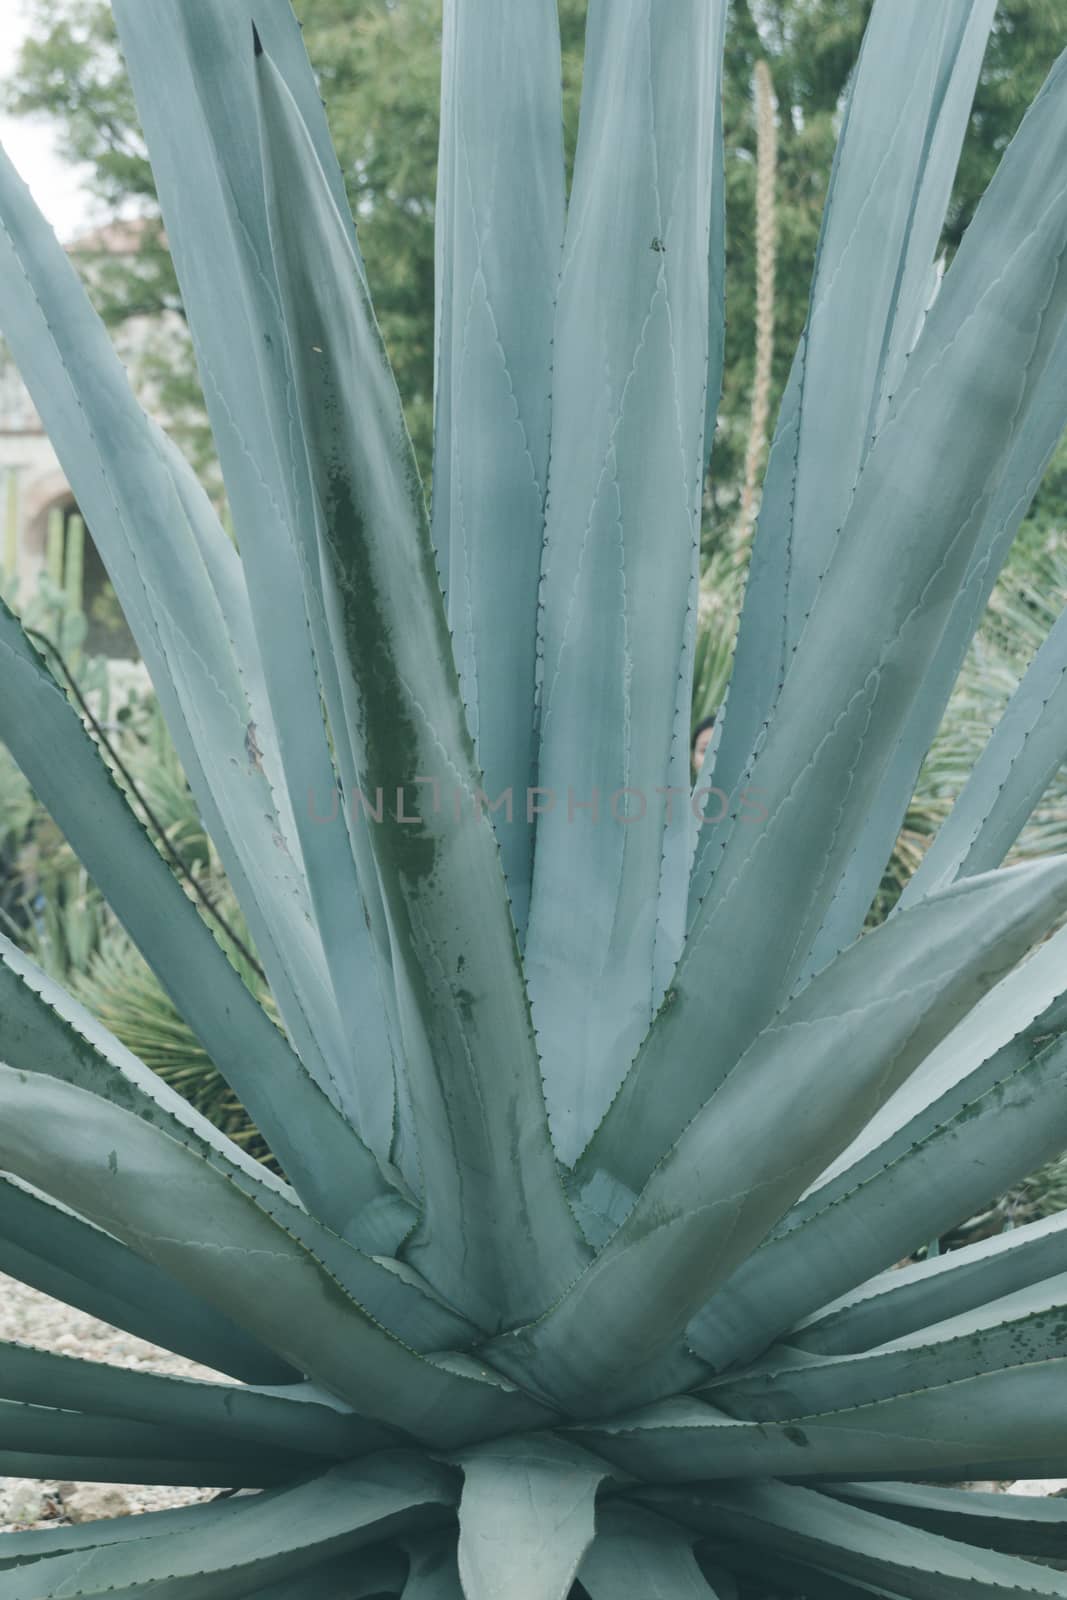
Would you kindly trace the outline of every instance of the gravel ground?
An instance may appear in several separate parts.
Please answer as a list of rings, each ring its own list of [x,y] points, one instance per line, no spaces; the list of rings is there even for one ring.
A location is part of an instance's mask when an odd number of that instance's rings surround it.
[[[116,1329],[0,1274],[0,1339],[11,1340],[115,1366],[182,1376],[214,1379],[220,1375]],[[219,1492],[215,1489],[148,1487],[137,1485],[103,1485],[0,1477],[0,1532],[60,1525],[190,1504],[211,1499]],[[974,1484],[974,1488],[1003,1490],[1037,1496],[1067,1493],[1067,1479]]]
[[[119,1367],[190,1377],[217,1379],[217,1374],[112,1327],[0,1274],[0,1338]],[[0,1532],[31,1527],[45,1527],[190,1504],[214,1498],[218,1489],[207,1489],[85,1484],[0,1477]]]

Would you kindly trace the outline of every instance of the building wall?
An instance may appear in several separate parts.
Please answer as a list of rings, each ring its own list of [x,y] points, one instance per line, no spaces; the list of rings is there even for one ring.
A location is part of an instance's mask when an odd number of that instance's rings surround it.
[[[2,544],[3,566],[8,569],[14,552],[14,573],[5,570],[5,577],[16,576],[21,587],[32,586],[44,564],[48,517],[53,508],[65,511],[74,508],[74,497],[49,440],[43,433],[18,433],[0,430],[0,512],[4,532]]]
[[[55,452],[10,359],[0,345],[0,593],[21,609],[34,595],[47,560],[49,520],[58,511],[65,521],[77,512],[76,500]],[[119,610],[89,532],[86,536],[82,606],[90,623],[86,650],[130,667],[137,651]],[[147,676],[138,661],[135,668],[147,688]]]
[[[23,600],[32,594],[46,562],[49,518],[57,510],[67,518],[77,510],[74,495],[9,352],[0,341],[0,592],[10,592],[13,579]],[[172,310],[156,316],[132,315],[115,331],[115,344],[143,404],[166,425],[142,362],[149,352],[169,351],[170,342],[185,335],[184,325]],[[68,248],[92,292],[97,273],[105,273],[119,257],[135,267],[146,223],[135,218],[109,224],[74,241]],[[95,591],[109,586],[91,541],[92,529],[87,529],[86,590],[87,607]],[[128,635],[106,653],[129,656],[133,644]]]

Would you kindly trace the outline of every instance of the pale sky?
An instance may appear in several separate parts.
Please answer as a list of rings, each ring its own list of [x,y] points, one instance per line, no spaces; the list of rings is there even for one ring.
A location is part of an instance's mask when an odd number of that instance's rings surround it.
[[[21,118],[15,119],[0,114],[0,141],[59,236],[66,242],[91,221],[91,201],[84,191],[81,173],[61,160],[56,152],[56,140],[50,122]],[[5,80],[13,69],[19,47],[28,30],[25,14],[25,0],[0,0],[0,80]]]

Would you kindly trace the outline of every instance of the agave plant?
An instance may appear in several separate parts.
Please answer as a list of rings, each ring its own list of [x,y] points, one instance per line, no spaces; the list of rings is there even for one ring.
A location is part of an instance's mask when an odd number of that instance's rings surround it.
[[[8,1537],[0,1546],[0,1597],[404,1597],[412,1599],[1066,1595],[1067,1507],[959,1491],[952,1482],[1064,1470],[1067,1219],[1061,1215],[903,1271],[892,1264],[1061,1148],[1067,1128],[1066,859],[999,866],[1063,751],[1065,625],[1057,622],[892,917],[859,937],[916,779],[996,574],[1067,415],[1067,60],[1037,98],[932,304],[936,246],[993,6],[990,0],[877,0],[845,113],[807,322],[769,464],[727,704],[696,795],[686,774],[700,504],[722,353],[721,0],[591,4],[573,192],[564,196],[557,18],[552,0],[447,0],[438,216],[436,443],[429,520],[316,89],[287,0],[115,0],[234,513],[238,556],[180,455],[139,409],[65,257],[7,166],[0,177],[0,316],[138,637],[204,821],[241,903],[285,1029],[259,1006],[142,830],[46,667],[5,612],[0,732],[172,998],[269,1141],[282,1174],[254,1164],[11,946],[0,969],[0,1268],[214,1369],[204,1383],[123,1371],[12,1345],[0,1346],[0,1471],[259,1490],[174,1512]]]

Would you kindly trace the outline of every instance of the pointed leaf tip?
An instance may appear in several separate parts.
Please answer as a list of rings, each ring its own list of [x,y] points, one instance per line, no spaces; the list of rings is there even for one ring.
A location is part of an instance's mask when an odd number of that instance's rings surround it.
[[[254,51],[254,55],[258,58],[264,53],[262,41],[257,27],[253,19],[252,24],[252,28]]]

